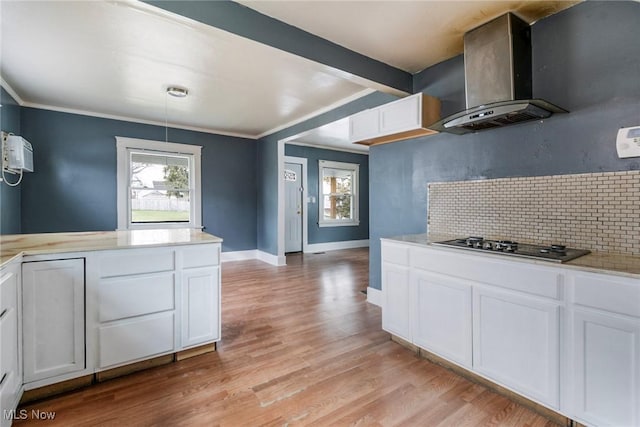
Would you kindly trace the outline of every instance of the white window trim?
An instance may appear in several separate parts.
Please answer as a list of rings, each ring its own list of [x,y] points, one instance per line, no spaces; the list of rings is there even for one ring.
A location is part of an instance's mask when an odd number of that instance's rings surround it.
[[[201,178],[201,146],[123,137],[116,136],[117,160],[117,216],[118,230],[165,228],[202,228]],[[130,165],[128,153],[130,149],[137,150],[147,150],[151,152],[162,152],[176,154],[184,154],[193,156],[193,165],[191,173],[191,187],[190,195],[193,205],[189,223],[165,223],[131,224],[129,220],[130,201],[129,194],[129,169]]]
[[[318,226],[322,227],[359,226],[359,164],[322,160],[318,160],[318,215]],[[350,170],[354,172],[354,179],[352,191],[353,215],[353,219],[347,220],[327,220],[323,219],[324,215],[324,202],[322,188],[323,168],[333,168]]]

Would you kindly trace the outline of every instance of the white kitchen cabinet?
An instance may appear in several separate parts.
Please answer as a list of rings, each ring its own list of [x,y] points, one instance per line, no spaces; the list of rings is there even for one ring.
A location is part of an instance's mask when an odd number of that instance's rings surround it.
[[[380,133],[379,112],[377,109],[370,109],[361,112],[350,117],[349,126],[349,134],[351,142],[364,140],[375,137]]]
[[[545,264],[417,244],[391,239],[382,239],[383,296],[382,315],[384,329],[407,340],[420,347],[583,424],[593,426],[640,427],[640,281],[636,276],[624,277],[615,274],[593,273],[563,265]],[[472,308],[469,321],[464,309],[470,304]],[[407,294],[411,305],[411,310],[407,310]],[[408,292],[406,286],[407,273],[410,279]]]
[[[96,322],[97,366],[100,371],[220,340],[220,243],[183,246],[110,251],[99,254],[100,276],[97,281],[97,302],[98,312]]]
[[[591,311],[575,310],[572,317],[573,327],[573,363],[571,367],[574,379],[573,394],[574,411],[577,418],[587,424],[601,426],[640,426],[640,320],[623,318]]]
[[[560,330],[559,315],[560,308],[558,303],[542,300],[505,291],[499,291],[483,287],[475,287],[473,298],[473,366],[474,370],[510,388],[553,408],[559,408],[559,364],[560,360],[559,339]]]
[[[97,289],[97,318],[96,327],[97,357],[96,365],[99,370],[108,369],[175,351],[176,333],[176,295],[179,285],[176,281],[176,252],[174,248],[159,248],[133,249],[102,252],[98,254],[99,278],[96,283]]]
[[[392,142],[438,133],[426,127],[431,124],[440,119],[440,102],[435,98],[422,93],[418,93],[351,116],[349,120],[349,133],[350,142],[366,145],[374,145]]]
[[[204,343],[218,340],[220,336],[220,298],[219,267],[205,267],[184,270],[182,277],[182,322],[181,347],[184,348]]]
[[[20,349],[21,343],[19,339],[19,300],[20,264],[9,264],[0,271],[0,418],[0,427],[10,426],[11,422],[9,417],[10,411],[16,408],[22,392],[22,376],[20,358],[21,353]]]
[[[383,240],[381,244],[382,257],[383,261],[381,274],[382,294],[382,328],[387,331],[407,341],[412,342],[411,327],[411,299],[409,266],[409,249],[404,245],[400,245]]]
[[[410,342],[412,342],[410,310],[411,310],[409,268],[391,263],[383,263],[382,268],[382,288],[383,300],[382,325],[383,329],[397,336]]]
[[[113,367],[149,358],[158,355],[174,352],[175,333],[174,326],[174,311],[169,311],[149,315],[136,317],[103,325],[98,329],[99,357],[98,365],[100,369]]]
[[[411,272],[414,310],[412,329],[414,344],[448,359],[468,368],[472,367],[472,289],[470,285],[462,281],[416,269]]]
[[[421,93],[404,98],[400,100],[383,105],[379,107],[379,125],[380,133],[384,135],[415,129],[421,124],[421,106],[422,98]]]
[[[56,260],[24,263],[22,267],[23,307],[24,382],[27,383],[54,377],[85,369],[85,282],[84,259]]]
[[[572,304],[570,308],[569,331],[570,356],[572,363],[567,365],[571,372],[570,398],[576,418],[585,424],[597,426],[640,426],[640,283],[636,280],[625,278],[615,278],[598,274],[581,273],[570,275]]]

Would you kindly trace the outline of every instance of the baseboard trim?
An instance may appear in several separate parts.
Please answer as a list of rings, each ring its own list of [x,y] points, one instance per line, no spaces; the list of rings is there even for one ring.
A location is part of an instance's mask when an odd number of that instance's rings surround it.
[[[378,289],[370,287],[368,287],[367,290],[367,302],[377,306],[381,308],[382,298],[382,291]]]
[[[221,252],[221,262],[243,261],[246,260],[258,259],[258,251],[254,249],[254,250],[237,251],[227,252]]]
[[[313,244],[309,244],[305,247],[304,252],[307,253],[321,252],[337,250],[357,248],[365,247],[369,247],[369,239],[364,239],[362,240],[355,240],[334,242],[330,242]]]
[[[286,261],[284,256],[281,257],[273,254],[258,250],[257,251],[257,259],[275,266],[282,266],[286,265]]]

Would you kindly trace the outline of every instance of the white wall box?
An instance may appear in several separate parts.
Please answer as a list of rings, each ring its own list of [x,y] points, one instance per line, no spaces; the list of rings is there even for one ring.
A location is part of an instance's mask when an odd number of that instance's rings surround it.
[[[349,136],[351,142],[369,146],[403,140],[438,133],[426,127],[440,119],[440,103],[438,99],[422,93],[418,93],[354,115],[349,118]]]
[[[85,280],[84,259],[65,259],[58,260],[24,263],[22,267],[23,281],[23,308],[24,382],[28,383],[78,371],[85,370]]]
[[[11,422],[8,412],[16,407],[22,394],[22,366],[21,357],[22,345],[21,334],[19,297],[21,276],[20,263],[12,263],[3,267],[0,271],[0,427],[10,426]]]
[[[589,426],[640,426],[640,280],[634,277],[580,271],[564,265],[539,265],[526,260],[503,259],[489,254],[472,254],[462,251],[382,239],[382,307],[383,329],[474,373],[569,418]]]

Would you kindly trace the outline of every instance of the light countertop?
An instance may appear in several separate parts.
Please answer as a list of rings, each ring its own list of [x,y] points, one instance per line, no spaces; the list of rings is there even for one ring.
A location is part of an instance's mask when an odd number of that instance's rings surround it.
[[[186,245],[210,243],[221,243],[222,239],[202,231],[186,228],[166,229],[86,232],[54,233],[5,235],[0,235],[0,266],[21,255],[37,255],[58,253],[92,251],[124,249],[147,247],[156,247],[178,245]]]
[[[560,263],[517,257],[502,257],[502,259],[518,260],[519,261],[533,263],[541,265],[558,266],[574,269],[599,273],[606,273],[635,278],[640,279],[640,255],[633,255],[617,254],[597,252],[593,252],[589,254],[564,263]],[[460,236],[430,234],[416,234],[385,238],[382,240],[394,241],[412,244],[419,246],[430,246],[434,242],[454,239]],[[498,254],[493,254],[489,252],[479,252],[465,251],[466,254],[470,253],[482,256],[501,256]],[[451,250],[459,250],[455,248],[444,248],[441,246],[437,246],[438,249]]]

